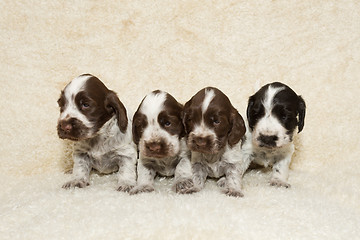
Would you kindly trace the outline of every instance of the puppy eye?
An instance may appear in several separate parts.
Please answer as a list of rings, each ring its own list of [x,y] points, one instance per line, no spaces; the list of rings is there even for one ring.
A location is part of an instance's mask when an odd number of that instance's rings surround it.
[[[165,121],[164,124],[165,127],[167,127],[171,126],[171,122],[167,121]]]
[[[220,124],[220,121],[218,119],[214,119],[216,120],[213,120],[213,124],[216,125]]]
[[[214,125],[219,125],[221,121],[220,120],[218,117],[213,116],[213,117],[210,118],[210,119]]]
[[[81,104],[81,106],[82,110],[86,110],[90,108],[90,105],[89,104],[84,102],[84,103]]]

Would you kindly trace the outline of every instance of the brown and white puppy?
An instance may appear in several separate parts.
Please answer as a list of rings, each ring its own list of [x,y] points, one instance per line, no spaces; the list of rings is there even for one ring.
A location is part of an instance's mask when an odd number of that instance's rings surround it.
[[[183,119],[187,136],[187,144],[191,152],[191,160],[194,177],[193,177],[195,186],[191,191],[200,191],[204,186],[207,177],[219,178],[225,176],[219,180],[219,184],[227,195],[239,197],[243,196],[241,189],[241,180],[247,166],[243,166],[241,152],[241,139],[246,131],[243,119],[236,109],[232,105],[227,96],[217,88],[208,87],[201,90],[190,99],[184,106],[184,115]]]
[[[242,148],[243,150],[244,161],[251,162],[265,167],[272,166],[273,172],[270,184],[274,186],[290,187],[290,184],[287,182],[290,162],[295,149],[293,142],[293,137],[296,131],[301,132],[304,126],[304,122],[306,109],[305,101],[290,88],[284,84],[279,82],[275,82],[270,84],[265,85],[249,98],[247,110],[247,116],[250,131],[247,132],[246,140]]]
[[[174,187],[176,192],[181,193],[191,193],[190,189],[193,187],[190,159],[189,157],[190,153],[186,145],[184,136],[185,134],[182,122],[182,114],[183,106],[179,103],[169,94],[165,92],[157,90],[150,93],[143,99],[138,109],[134,115],[133,122],[133,141],[137,144],[139,152],[139,160],[137,168],[138,175],[137,186],[131,190],[130,194],[134,194],[142,192],[150,192],[155,190],[153,185],[156,174],[164,176],[175,176],[175,182]]]
[[[129,123],[126,109],[117,96],[116,93],[110,90],[97,78],[89,74],[84,74],[74,79],[64,88],[58,101],[60,109],[60,115],[57,126],[58,136],[62,139],[66,139],[74,141],[74,146],[73,159],[74,163],[73,170],[73,179],[63,185],[63,188],[68,188],[77,187],[82,188],[89,185],[89,179],[90,171],[93,169],[106,174],[118,171],[118,191],[129,191],[136,183],[136,148],[132,141],[131,122]]]

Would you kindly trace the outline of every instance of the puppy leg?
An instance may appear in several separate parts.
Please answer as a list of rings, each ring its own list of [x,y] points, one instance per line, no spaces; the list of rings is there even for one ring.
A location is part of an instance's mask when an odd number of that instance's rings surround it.
[[[205,165],[199,162],[195,162],[192,166],[193,177],[194,187],[189,189],[189,191],[194,192],[198,192],[202,189],[204,188],[205,182],[208,175]]]
[[[248,168],[250,164],[253,159],[251,152],[251,145],[245,143],[240,153],[239,151],[228,152],[232,155],[225,155],[223,160],[227,162],[225,169],[225,177],[219,179],[217,183],[219,187],[223,188],[223,192],[229,196],[242,197],[244,196],[241,190],[241,184],[242,178],[244,174]]]
[[[291,160],[291,155],[275,163],[273,167],[273,172],[272,177],[270,181],[270,185],[273,186],[283,187],[288,188],[291,186],[287,181],[288,177],[289,167]]]
[[[223,188],[227,187],[226,186],[226,177],[221,177],[217,182],[218,187]]]
[[[175,173],[175,183],[174,187],[176,192],[178,193],[185,194],[189,194],[194,192],[194,183],[192,177],[192,172],[190,160],[186,158],[182,158],[184,159],[181,159],[176,168]]]
[[[128,192],[136,185],[136,159],[126,158],[128,157],[123,157],[123,158],[119,160],[118,182],[118,186],[117,190],[119,191]]]
[[[241,172],[239,168],[240,167],[235,164],[228,164],[228,166],[226,168],[225,173],[226,177],[224,186],[223,191],[223,192],[229,196],[238,197],[243,197],[244,195],[241,190],[241,180],[242,176]]]
[[[91,165],[91,161],[89,157],[86,153],[78,154],[74,153],[74,157],[73,176],[73,180],[70,181],[64,184],[62,187],[66,189],[76,187],[83,188],[89,185],[89,175],[92,168]]]
[[[137,167],[138,177],[137,182],[137,186],[133,188],[130,192],[131,195],[140,193],[145,192],[150,192],[154,191],[154,187],[153,185],[156,172],[145,167],[141,162],[141,159],[138,163]]]

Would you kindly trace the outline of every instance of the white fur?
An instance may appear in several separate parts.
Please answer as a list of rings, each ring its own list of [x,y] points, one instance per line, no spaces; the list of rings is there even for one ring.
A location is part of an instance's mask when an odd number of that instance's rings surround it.
[[[194,128],[188,137],[188,141],[191,142],[195,136],[197,137],[201,137],[205,138],[208,137],[212,139],[216,139],[216,135],[213,129],[208,128],[205,124],[204,119],[202,114],[202,118],[200,124],[201,125],[195,125]],[[215,95],[214,91],[211,89],[205,89],[205,94],[204,101],[203,99],[201,110],[202,108],[202,113],[205,113],[209,106]],[[218,148],[217,142],[215,140],[214,149]]]
[[[247,129],[245,141],[242,147],[244,162],[248,163],[252,162],[265,167],[271,166],[273,170],[272,176],[270,182],[271,185],[290,187],[290,184],[287,182],[288,178],[289,167],[294,150],[294,145],[291,140],[291,137],[287,134],[287,130],[282,126],[278,119],[271,114],[271,111],[273,107],[273,100],[276,94],[285,88],[275,88],[270,85],[265,93],[265,97],[262,103],[265,109],[265,114],[254,127],[252,134],[248,126]],[[272,148],[260,147],[261,144],[258,138],[260,134],[269,136],[274,135],[278,136],[278,140],[276,142],[276,147]],[[295,132],[290,134],[296,134]]]
[[[187,189],[193,186],[191,176],[192,178],[190,159],[189,157],[190,153],[185,142],[184,138],[179,140],[179,136],[170,134],[159,125],[158,118],[159,113],[164,110],[164,103],[166,99],[166,92],[160,92],[159,94],[151,93],[147,95],[140,106],[139,111],[147,117],[148,124],[145,128],[139,142],[139,148],[140,156],[137,171],[138,175],[137,186],[129,193],[134,194],[144,192],[149,192],[154,190],[154,179],[157,174],[164,176],[175,176],[175,182],[174,187],[176,192],[183,193],[187,193]],[[169,149],[169,153],[167,157],[161,158],[151,158],[144,155],[146,146],[146,142],[156,142],[162,140],[164,140]],[[162,166],[165,168],[160,170],[149,169],[144,166],[144,161],[153,161],[155,165]]]
[[[218,149],[218,142],[214,140],[217,138],[216,134],[214,130],[209,128],[205,125],[203,118],[200,125],[195,125],[193,131],[189,134],[188,138],[188,142],[191,143],[195,137],[210,138],[214,144],[213,145],[213,149],[212,149],[215,153]]]
[[[204,188],[204,185],[207,177],[219,178],[223,176],[226,176],[220,179],[218,185],[222,187],[223,192],[229,195],[239,197],[243,196],[241,189],[241,178],[248,166],[243,164],[240,145],[241,145],[241,141],[231,148],[228,144],[222,149],[218,149],[217,136],[214,130],[206,126],[204,122],[204,115],[215,95],[214,90],[205,90],[205,96],[202,105],[202,119],[200,125],[195,125],[193,131],[190,132],[188,138],[189,144],[196,137],[210,138],[214,144],[212,146],[211,153],[206,154],[194,151],[191,151],[191,161],[193,172],[193,177],[195,186],[193,191],[199,191]]]
[[[202,113],[206,113],[205,112],[207,109],[210,103],[213,99],[215,96],[214,90],[212,89],[205,89],[205,95],[202,105]]]
[[[204,185],[207,177],[218,178],[222,178],[218,181],[218,185],[223,188],[222,189],[223,192],[229,195],[239,197],[243,196],[241,183],[242,176],[245,172],[249,164],[243,161],[241,149],[241,141],[231,148],[227,145],[223,150],[215,154],[207,154],[191,151],[191,160],[193,171],[194,176],[193,176],[195,187],[194,185],[195,191],[199,191],[204,188]]]
[[[160,92],[156,94],[152,92],[145,97],[141,105],[140,110],[141,113],[146,114],[147,117],[149,122],[154,121],[156,121],[159,114],[163,109],[164,106],[163,106],[166,99],[166,93],[161,91]]]
[[[291,161],[292,154],[294,153],[294,147],[293,142],[279,148],[271,148],[273,149],[259,147],[251,142],[252,136],[251,131],[247,131],[245,141],[242,147],[242,153],[243,161],[249,165],[252,162],[265,167],[272,167],[273,171],[272,176],[270,180],[270,184],[278,186],[290,187],[287,181],[288,179],[289,166]]]
[[[90,75],[82,75],[72,80],[67,86],[64,90],[64,95],[67,101],[65,107],[64,111],[61,114],[59,120],[64,120],[72,118],[75,118],[81,121],[84,125],[90,129],[93,128],[94,124],[89,121],[85,115],[81,113],[77,107],[75,102],[75,98],[76,94],[82,90],[87,80],[93,76]],[[90,136],[93,133],[89,133]]]
[[[118,189],[129,191],[136,183],[136,172],[135,168],[136,164],[136,145],[132,142],[131,127],[131,122],[124,135],[118,127],[116,117],[114,116],[107,122],[104,125],[93,138],[81,141],[75,143],[73,157],[74,161],[73,174],[73,180],[65,184],[64,187],[73,187],[78,185],[76,184],[86,184],[80,186],[83,187],[89,184],[89,175],[92,168],[102,173],[110,173],[118,171]]]
[[[137,168],[138,177],[137,182],[137,186],[129,192],[131,194],[135,194],[143,192],[149,192],[154,191],[154,179],[157,173],[161,176],[165,176],[169,177],[174,176],[174,190],[179,193],[190,193],[193,186],[192,173],[190,159],[190,153],[186,145],[184,137],[180,140],[181,144],[181,149],[177,155],[172,157],[158,158],[151,159],[158,165],[162,165],[166,167],[161,171],[156,171],[153,169],[149,169],[144,166],[143,162],[149,159],[141,154]],[[177,162],[176,167],[173,167],[175,162]]]
[[[89,179],[90,171],[93,169],[105,174],[118,171],[118,190],[129,191],[136,183],[136,147],[132,140],[131,122],[132,116],[128,113],[129,120],[127,129],[125,133],[121,132],[118,125],[116,116],[114,116],[101,127],[95,135],[91,130],[88,134],[89,138],[74,143],[73,159],[74,163],[73,170],[73,179],[62,186],[65,188],[76,187],[84,187],[89,185]],[[92,128],[94,124],[89,121],[77,108],[74,100],[77,93],[83,90],[84,85],[91,75],[82,75],[70,82],[64,90],[64,94],[67,101],[65,106],[65,110],[61,113],[60,120],[71,118],[77,118],[87,127]]]
[[[157,94],[151,93],[146,96],[141,106],[140,111],[143,114],[147,116],[148,124],[143,133],[139,143],[139,149],[142,154],[145,150],[145,143],[152,141],[159,141],[159,139],[166,139],[168,145],[171,150],[170,156],[176,156],[180,149],[180,145],[179,140],[177,135],[171,135],[160,126],[158,122],[158,116],[160,112],[164,110],[164,103],[166,99],[166,92],[161,92]]]
[[[264,100],[262,103],[265,109],[265,114],[263,118],[257,122],[254,128],[252,136],[252,141],[258,146],[262,143],[258,139],[260,135],[264,135],[269,136],[274,135],[278,137],[276,144],[277,147],[281,147],[289,143],[291,138],[287,133],[287,131],[280,123],[278,118],[272,115],[271,113],[273,106],[273,100],[276,94],[284,89],[284,87],[276,88],[270,85],[265,94]]]
[[[263,101],[263,104],[265,108],[266,115],[269,115],[273,106],[273,100],[277,93],[285,89],[285,87],[274,87],[271,85],[270,84],[266,92],[265,93],[265,97]]]

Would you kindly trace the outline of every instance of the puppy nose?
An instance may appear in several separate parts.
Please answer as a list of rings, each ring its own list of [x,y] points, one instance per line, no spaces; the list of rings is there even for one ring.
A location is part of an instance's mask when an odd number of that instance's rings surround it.
[[[154,142],[149,142],[151,143],[146,143],[146,148],[153,152],[157,152],[160,151],[161,147],[160,143]]]
[[[276,145],[276,141],[278,140],[278,136],[274,135],[264,135],[260,134],[260,136],[258,138],[259,141],[266,146],[275,147]]]
[[[200,137],[195,137],[194,140],[196,144],[197,145],[201,147],[205,146],[207,143],[207,142],[206,138]]]
[[[72,129],[72,125],[70,123],[66,122],[61,122],[60,125],[61,129],[66,132],[70,132]]]

